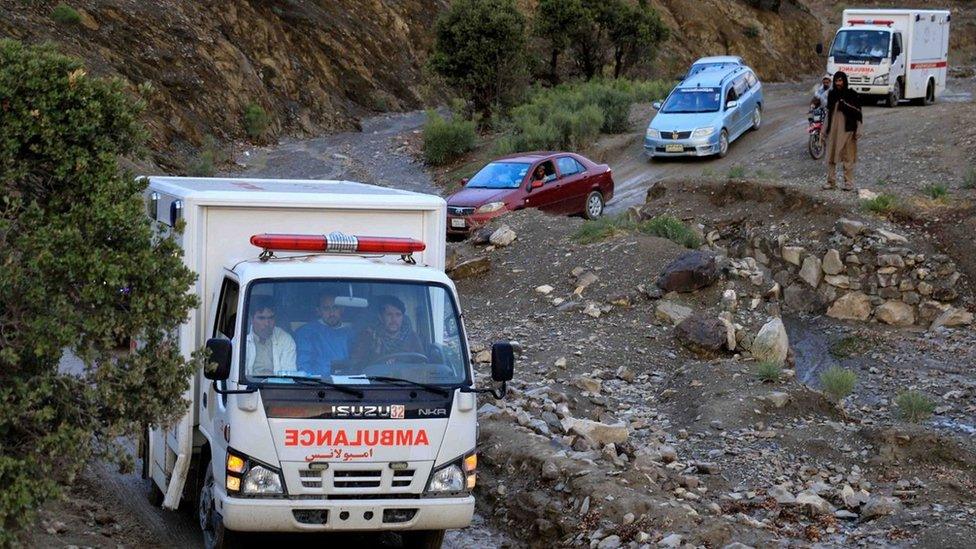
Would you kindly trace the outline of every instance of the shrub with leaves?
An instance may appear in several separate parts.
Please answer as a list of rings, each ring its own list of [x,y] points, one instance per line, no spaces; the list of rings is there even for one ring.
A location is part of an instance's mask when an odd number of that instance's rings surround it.
[[[935,408],[935,404],[933,400],[923,393],[915,390],[909,390],[899,394],[895,399],[895,403],[898,408],[899,416],[903,419],[914,423],[918,423],[928,418],[933,412]]]
[[[72,25],[80,23],[81,19],[79,12],[69,5],[62,3],[59,4],[52,10],[51,15],[52,19],[61,24],[68,25]]]
[[[820,375],[821,386],[826,394],[834,401],[839,401],[846,397],[853,391],[856,381],[856,374],[851,370],[842,368],[838,366],[833,366]]]
[[[755,374],[756,378],[765,383],[773,383],[779,381],[782,374],[782,366],[774,361],[764,361],[756,364],[755,369]]]
[[[664,215],[653,217],[642,222],[638,225],[638,229],[643,233],[666,238],[676,243],[691,249],[698,248],[701,244],[701,239],[698,234],[682,221],[674,217]]]
[[[883,193],[872,199],[862,201],[862,206],[865,210],[880,214],[886,214],[895,210],[898,205],[898,198],[892,195]]]
[[[253,139],[259,139],[263,137],[269,125],[270,119],[266,111],[259,105],[255,103],[251,103],[246,106],[243,117],[245,130],[248,136]]]
[[[4,39],[0,45],[0,253],[4,259],[0,284],[0,546],[16,544],[18,531],[29,524],[37,508],[61,492],[93,458],[123,456],[116,444],[118,437],[141,432],[142,426],[170,421],[186,410],[182,397],[196,363],[185,360],[169,334],[183,322],[198,299],[187,292],[196,276],[183,265],[179,247],[169,238],[154,238],[141,197],[146,184],[119,170],[118,157],[138,152],[144,133],[137,119],[141,106],[128,99],[121,81],[88,78],[80,62],[60,54],[51,46],[30,47]],[[81,359],[78,368],[60,368],[61,357],[69,350]],[[131,336],[145,344],[130,354],[115,351]]]
[[[441,165],[453,161],[474,148],[477,138],[476,123],[462,118],[457,114],[450,119],[446,119],[433,111],[429,111],[423,130],[423,150],[426,161],[432,165]]]
[[[603,216],[593,220],[588,220],[584,222],[571,238],[576,242],[582,244],[587,244],[607,239],[616,235],[625,233],[632,229],[636,226],[634,222],[630,220],[629,216],[625,214],[621,214],[614,216]]]
[[[939,184],[931,184],[923,187],[923,192],[929,197],[934,200],[944,199],[948,194],[947,186]]]

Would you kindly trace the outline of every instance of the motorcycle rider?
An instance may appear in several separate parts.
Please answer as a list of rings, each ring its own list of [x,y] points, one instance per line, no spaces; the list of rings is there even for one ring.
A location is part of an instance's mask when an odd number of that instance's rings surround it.
[[[813,98],[810,107],[811,111],[819,107],[825,107],[827,103],[827,99],[831,86],[832,77],[825,74],[822,79],[821,85],[815,88]]]

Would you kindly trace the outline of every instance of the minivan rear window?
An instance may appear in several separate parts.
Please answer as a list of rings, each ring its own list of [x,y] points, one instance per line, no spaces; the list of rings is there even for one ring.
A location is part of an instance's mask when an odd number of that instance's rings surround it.
[[[721,91],[720,88],[704,87],[696,87],[694,88],[679,88],[674,91],[663,106],[660,112],[669,114],[715,112],[719,111]]]

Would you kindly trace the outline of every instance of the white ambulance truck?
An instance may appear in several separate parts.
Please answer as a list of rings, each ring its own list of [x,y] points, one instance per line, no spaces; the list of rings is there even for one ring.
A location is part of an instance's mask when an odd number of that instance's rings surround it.
[[[147,211],[161,235],[173,234],[181,242],[186,265],[199,275],[194,290],[201,302],[175,336],[185,357],[205,347],[210,353],[209,363],[190,380],[184,397],[190,402],[185,417],[168,429],[149,429],[141,448],[144,472],[163,507],[176,510],[182,500],[196,503],[207,547],[228,547],[239,532],[399,531],[409,546],[439,547],[446,529],[467,527],[473,515],[476,474],[476,393],[490,392],[500,399],[514,369],[514,342],[498,342],[492,348],[492,376],[501,386],[476,390],[455,287],[445,273],[446,203],[438,197],[342,181],[322,181],[148,177]],[[185,226],[181,235],[172,232],[177,223]]]
[[[884,100],[887,106],[895,107],[901,99],[912,100],[920,104],[931,104],[944,92],[946,84],[950,18],[950,12],[945,10],[883,9],[848,9],[843,12],[842,26],[837,32],[828,51],[827,72],[831,74],[842,71],[848,74],[850,86],[860,94]]]

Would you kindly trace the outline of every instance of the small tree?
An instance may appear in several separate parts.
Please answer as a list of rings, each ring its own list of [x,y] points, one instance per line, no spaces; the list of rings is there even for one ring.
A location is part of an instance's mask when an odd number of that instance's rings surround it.
[[[141,196],[146,184],[120,171],[117,158],[137,152],[144,134],[137,119],[141,106],[128,100],[122,82],[87,78],[79,61],[60,55],[51,47],[29,47],[4,39],[0,44],[0,255],[3,265],[0,280],[0,528],[0,547],[17,543],[18,530],[30,523],[35,510],[46,500],[57,496],[92,458],[122,455],[114,445],[117,437],[138,432],[147,423],[158,424],[179,415],[185,405],[181,398],[193,369],[168,335],[183,322],[197,298],[187,293],[195,275],[183,265],[177,245],[170,239],[154,238]],[[137,351],[122,354],[115,349],[131,336],[145,344]],[[80,366],[68,369],[59,364],[66,349],[80,357]]]
[[[537,6],[535,21],[533,26],[536,34],[546,39],[549,43],[550,57],[549,61],[550,79],[554,85],[559,81],[557,70],[559,56],[572,44],[572,37],[579,35],[587,25],[592,13],[584,8],[582,0],[540,0]]]
[[[668,29],[663,23],[654,9],[649,7],[642,1],[637,5],[623,4],[619,11],[615,11],[607,17],[609,27],[608,32],[612,53],[614,78],[619,78],[627,69],[644,60],[649,60],[653,58],[656,46],[667,38],[669,34]]]
[[[475,110],[483,115],[482,120],[490,120],[493,106],[506,101],[518,87],[516,83],[524,67],[526,20],[517,8],[514,0],[456,0],[447,11],[438,18],[435,28],[435,38],[431,55],[428,62],[431,68],[440,75],[466,99],[471,102]]]

